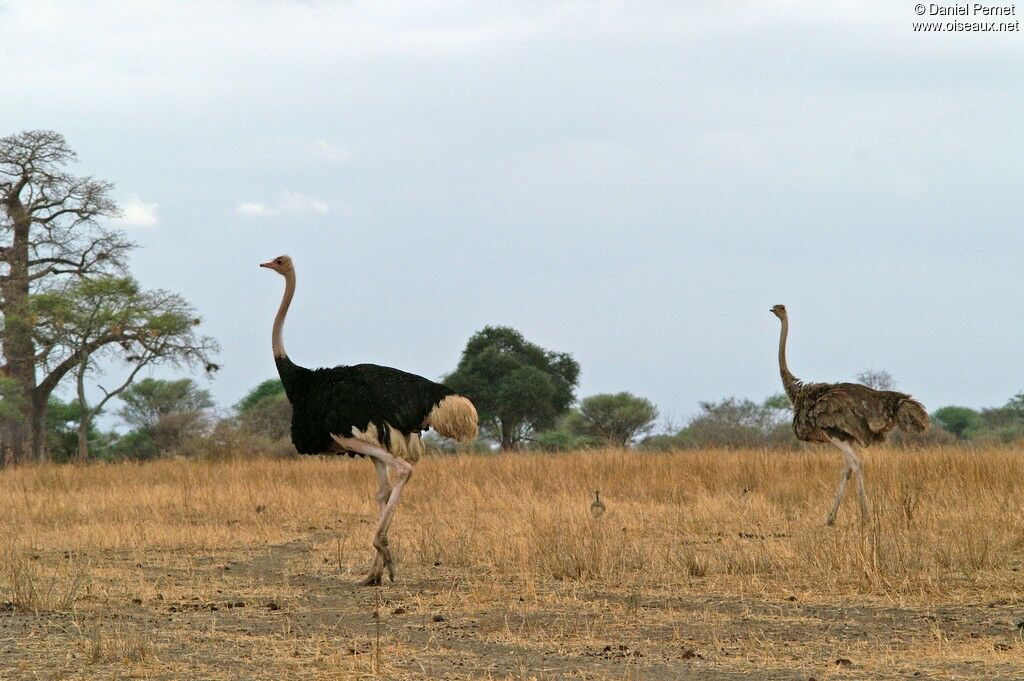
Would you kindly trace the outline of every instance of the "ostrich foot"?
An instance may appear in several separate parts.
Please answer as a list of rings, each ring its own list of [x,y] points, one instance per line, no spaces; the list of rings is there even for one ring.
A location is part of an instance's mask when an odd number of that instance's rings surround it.
[[[825,523],[825,525],[830,527],[835,525],[835,519],[836,521],[835,515],[830,515],[826,518]]]
[[[381,586],[382,582],[382,575],[379,573],[372,573],[361,581],[357,582],[357,586]]]
[[[383,565],[386,566],[392,583],[395,579],[394,558],[389,546],[388,536],[383,535],[377,537],[373,543],[379,554],[378,560],[383,562]],[[374,572],[378,572],[377,563],[375,560],[375,568]]]

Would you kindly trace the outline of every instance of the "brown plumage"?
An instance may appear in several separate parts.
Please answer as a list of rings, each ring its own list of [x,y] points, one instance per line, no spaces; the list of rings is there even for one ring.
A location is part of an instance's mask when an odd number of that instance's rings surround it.
[[[595,498],[590,507],[590,512],[594,518],[599,518],[605,513],[606,509],[604,503],[600,500],[599,491],[595,491]]]
[[[786,342],[788,334],[788,317],[784,305],[776,305],[771,310],[781,321],[779,348],[779,367],[785,391],[793,407],[793,427],[797,438],[804,441],[831,443],[846,454],[846,463],[841,476],[838,492],[827,518],[827,524],[833,524],[850,474],[857,474],[858,492],[862,515],[866,519],[870,514],[864,485],[862,467],[854,448],[855,444],[864,447],[884,441],[887,434],[896,428],[909,432],[922,432],[928,428],[929,420],[923,405],[906,393],[874,389],[856,383],[803,383],[789,371],[786,360]]]

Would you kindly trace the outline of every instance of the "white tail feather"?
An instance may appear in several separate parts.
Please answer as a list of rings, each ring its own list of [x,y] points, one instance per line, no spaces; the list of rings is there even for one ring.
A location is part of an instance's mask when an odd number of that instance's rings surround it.
[[[475,408],[471,401],[461,395],[449,395],[442,400],[433,408],[428,417],[427,424],[440,434],[462,443],[470,443],[476,439],[478,432],[478,416]]]

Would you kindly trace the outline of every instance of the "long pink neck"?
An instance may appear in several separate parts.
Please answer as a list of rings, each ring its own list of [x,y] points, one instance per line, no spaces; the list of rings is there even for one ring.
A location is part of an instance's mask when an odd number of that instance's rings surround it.
[[[787,396],[792,400],[796,392],[799,382],[793,374],[789,371],[786,358],[786,347],[788,332],[788,317],[784,315],[781,318],[781,331],[780,335],[778,357],[780,373]]]
[[[282,338],[282,331],[285,318],[293,297],[295,289],[295,277],[294,270],[288,270],[284,275],[286,284],[283,298],[273,324],[272,341],[273,352],[275,357],[287,357]]]

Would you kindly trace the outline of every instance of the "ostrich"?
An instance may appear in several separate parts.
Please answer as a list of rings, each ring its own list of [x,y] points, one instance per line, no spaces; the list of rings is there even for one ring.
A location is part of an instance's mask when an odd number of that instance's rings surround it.
[[[847,460],[841,474],[837,493],[826,520],[826,525],[833,525],[849,478],[856,473],[858,497],[862,520],[869,519],[870,511],[861,463],[854,448],[854,443],[863,447],[884,441],[887,433],[895,428],[908,432],[923,432],[929,425],[928,416],[922,404],[907,394],[894,391],[878,390],[856,383],[804,383],[790,373],[786,360],[786,344],[788,332],[788,319],[785,305],[775,305],[771,310],[781,321],[778,361],[783,385],[793,409],[793,428],[798,439],[810,442],[827,442],[842,450]]]
[[[599,518],[605,513],[606,509],[604,503],[600,500],[599,491],[595,491],[595,498],[590,507],[590,512],[594,518]]]
[[[368,457],[373,461],[378,481],[377,501],[380,514],[373,541],[375,550],[373,566],[363,585],[376,586],[381,585],[383,569],[387,568],[390,580],[395,580],[394,562],[388,539],[388,530],[403,488],[423,450],[420,432],[432,427],[440,434],[464,443],[472,442],[477,436],[477,413],[472,403],[445,386],[416,375],[387,367],[365,364],[312,370],[292,363],[285,351],[282,338],[282,326],[295,291],[295,269],[289,256],[280,256],[259,266],[279,272],[286,279],[285,292],[273,325],[272,343],[275,362],[288,399],[293,407],[291,437],[297,451],[303,454],[336,453]],[[390,481],[389,468],[396,474],[394,483]]]

